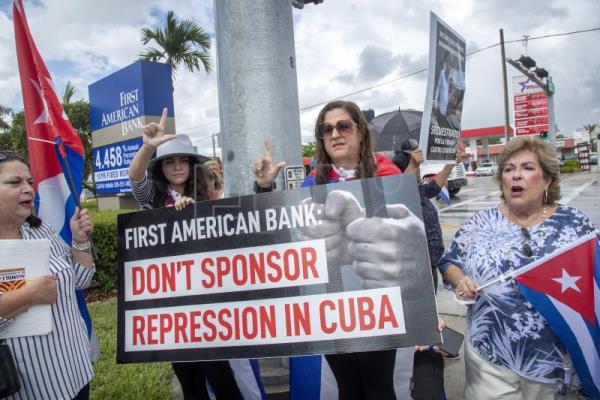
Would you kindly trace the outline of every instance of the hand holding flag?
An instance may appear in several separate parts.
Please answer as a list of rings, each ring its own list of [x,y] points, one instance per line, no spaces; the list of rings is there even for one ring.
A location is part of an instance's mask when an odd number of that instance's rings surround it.
[[[522,294],[548,322],[550,327],[562,341],[570,355],[578,375],[587,394],[593,398],[600,400],[600,251],[596,233],[591,233],[568,245],[517,270],[512,271],[480,286],[478,291],[495,284],[514,278]]]

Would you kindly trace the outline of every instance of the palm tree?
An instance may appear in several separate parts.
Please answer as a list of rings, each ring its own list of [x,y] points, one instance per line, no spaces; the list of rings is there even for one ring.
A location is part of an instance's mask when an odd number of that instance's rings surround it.
[[[204,29],[191,20],[186,20],[178,21],[174,15],[174,11],[168,11],[166,22],[163,29],[157,28],[141,28],[142,35],[141,40],[144,45],[148,45],[151,41],[155,41],[159,48],[149,47],[139,56],[143,59],[153,61],[159,61],[164,59],[167,64],[171,65],[174,79],[179,64],[183,64],[190,72],[201,69],[200,62],[207,73],[212,71],[212,63],[209,51],[211,46],[210,36],[206,33]],[[196,47],[199,46],[201,50]]]
[[[591,123],[593,124],[588,124],[583,126],[584,129],[589,133],[590,137],[591,149],[589,149],[593,152],[597,151],[596,150],[594,143],[595,138],[594,138],[593,134],[597,127],[600,126],[600,123]]]
[[[62,97],[61,102],[63,106],[70,103],[72,97],[73,97],[77,90],[72,84],[70,81],[67,81]]]

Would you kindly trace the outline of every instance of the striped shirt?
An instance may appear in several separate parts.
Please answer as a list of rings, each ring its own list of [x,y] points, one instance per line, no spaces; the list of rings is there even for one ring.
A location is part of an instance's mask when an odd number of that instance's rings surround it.
[[[138,204],[143,208],[150,205],[155,195],[155,190],[154,185],[152,180],[145,175],[143,180],[138,182],[130,178],[129,180],[134,197]]]
[[[58,296],[57,301],[51,306],[53,327],[51,334],[6,339],[18,368],[21,381],[21,390],[7,399],[73,399],[83,387],[91,381],[93,375],[89,352],[89,342],[83,320],[78,309],[75,289],[82,289],[89,286],[95,270],[81,265],[74,260],[70,250],[50,226],[44,223],[39,228],[33,228],[26,222],[20,227],[24,240],[51,239],[50,266],[50,273],[57,276]],[[0,329],[11,320],[0,319]]]

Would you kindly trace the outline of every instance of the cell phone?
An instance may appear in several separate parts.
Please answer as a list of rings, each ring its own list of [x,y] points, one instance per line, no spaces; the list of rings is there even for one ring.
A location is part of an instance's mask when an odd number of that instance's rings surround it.
[[[446,326],[442,332],[442,337],[443,343],[438,347],[443,351],[447,353],[453,357],[458,355],[461,346],[464,338],[464,335]]]

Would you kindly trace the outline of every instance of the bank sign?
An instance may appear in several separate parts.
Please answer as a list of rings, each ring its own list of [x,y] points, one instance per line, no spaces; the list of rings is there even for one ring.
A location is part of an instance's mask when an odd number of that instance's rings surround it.
[[[163,107],[169,107],[169,119],[166,126],[168,133],[175,133],[172,92],[171,69],[169,65],[140,60],[94,83],[89,86],[90,112],[92,135],[94,181],[97,195],[112,195],[131,191],[127,171],[131,161],[142,144],[141,128],[148,123],[159,122]]]

